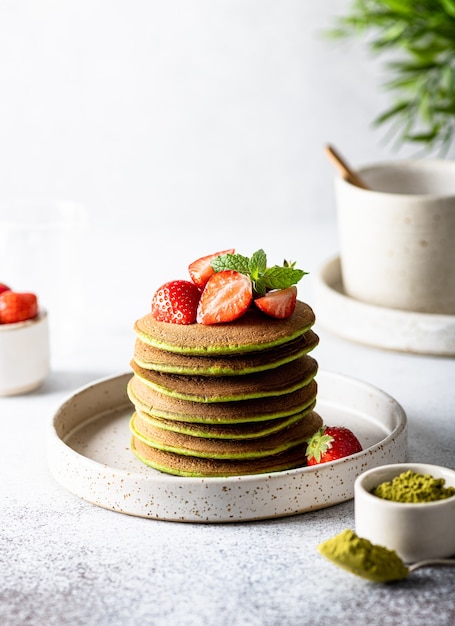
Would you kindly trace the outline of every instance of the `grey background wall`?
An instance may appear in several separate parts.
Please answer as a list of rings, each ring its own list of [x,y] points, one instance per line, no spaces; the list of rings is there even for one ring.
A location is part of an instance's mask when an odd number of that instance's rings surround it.
[[[385,132],[372,129],[372,121],[391,101],[381,86],[384,79],[382,62],[372,58],[363,41],[333,42],[323,34],[334,25],[334,17],[345,13],[351,0],[53,0],[0,0],[0,205],[17,200],[36,202],[51,199],[79,202],[87,208],[88,226],[81,248],[80,277],[64,276],[94,329],[98,323],[130,331],[132,320],[145,312],[157,282],[181,276],[182,267],[194,257],[233,245],[248,253],[261,246],[273,253],[275,262],[288,255],[314,274],[323,256],[337,250],[332,166],[323,154],[324,143],[333,142],[354,165],[411,155],[411,149],[396,152],[382,141]],[[309,241],[304,228],[310,219],[324,224],[319,241]],[[72,306],[57,293],[65,317]]]
[[[332,172],[321,151],[327,140],[334,143],[355,163],[406,156],[409,152],[394,153],[391,146],[380,143],[384,133],[371,128],[372,119],[390,100],[381,87],[381,67],[361,42],[336,43],[325,38],[322,32],[333,25],[333,17],[344,12],[351,2],[344,0],[310,2],[303,0],[62,0],[0,1],[0,201],[16,198],[59,198],[84,202],[96,222],[122,223],[126,214],[131,222],[154,223],[173,215],[183,219],[195,213],[202,217],[225,212],[239,216],[278,211],[285,216],[328,216],[333,215]]]

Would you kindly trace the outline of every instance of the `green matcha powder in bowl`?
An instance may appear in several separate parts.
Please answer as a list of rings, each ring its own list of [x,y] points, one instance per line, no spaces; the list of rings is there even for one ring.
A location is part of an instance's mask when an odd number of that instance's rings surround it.
[[[455,495],[455,487],[445,487],[445,478],[436,478],[429,474],[420,474],[411,470],[407,470],[394,477],[391,481],[384,482],[375,487],[372,492],[375,496],[396,502],[411,503],[421,503],[438,501]]]
[[[455,471],[451,469],[429,464],[405,463],[381,466],[366,471],[357,478],[354,485],[355,511],[355,528],[356,534],[372,543],[394,551],[406,564],[422,560],[455,556]]]

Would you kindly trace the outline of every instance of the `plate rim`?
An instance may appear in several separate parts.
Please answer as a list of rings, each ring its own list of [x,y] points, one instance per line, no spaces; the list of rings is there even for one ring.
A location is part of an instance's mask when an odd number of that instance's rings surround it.
[[[109,470],[119,477],[136,478],[137,482],[166,487],[178,487],[182,485],[196,487],[238,486],[287,480],[292,480],[299,477],[333,471],[338,467],[358,461],[363,457],[372,456],[374,452],[388,444],[392,438],[400,440],[400,445],[404,447],[404,456],[403,463],[407,457],[407,434],[408,420],[405,410],[399,402],[385,391],[365,381],[341,373],[320,369],[317,375],[341,382],[345,381],[381,396],[384,402],[389,402],[393,411],[397,413],[397,422],[392,430],[386,433],[384,437],[359,453],[321,465],[308,466],[275,472],[223,477],[181,477],[164,473],[154,470],[148,475],[106,465],[88,456],[83,455],[66,443],[56,430],[55,423],[61,412],[70,403],[75,401],[78,396],[107,384],[113,384],[116,380],[126,382],[132,376],[132,372],[126,372],[97,379],[73,391],[61,402],[54,412],[47,429],[47,456],[49,468],[55,480],[67,490],[82,499],[107,509],[119,510],[78,493],[64,484],[55,466],[54,456],[61,454],[77,459],[78,463],[95,471]],[[238,517],[231,519],[208,518],[204,519],[185,519],[169,517],[154,517],[148,514],[139,514],[126,511],[119,511],[132,515],[154,519],[200,522],[248,521],[280,517],[325,508],[353,498],[353,482],[350,496],[328,504],[320,504],[309,509],[297,510],[292,512],[254,517]],[[105,414],[113,413],[131,405],[125,392],[125,401],[95,414],[81,423],[101,418]]]

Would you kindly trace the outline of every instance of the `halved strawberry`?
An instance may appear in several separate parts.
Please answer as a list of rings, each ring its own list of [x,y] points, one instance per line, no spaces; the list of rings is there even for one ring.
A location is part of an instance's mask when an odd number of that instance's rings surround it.
[[[197,314],[197,322],[208,325],[213,324],[232,321],[242,316],[248,309],[252,301],[252,283],[249,277],[241,273],[234,270],[223,270],[212,275],[209,279],[202,293],[199,304]]]
[[[163,284],[155,293],[152,299],[151,312],[154,319],[165,322],[179,324],[191,324],[196,322],[196,317],[197,309],[201,293],[197,286],[190,281],[182,280],[174,280]]]
[[[21,322],[36,317],[38,313],[38,303],[37,296],[33,293],[26,292],[24,293],[15,292],[10,290],[5,290],[0,295],[0,323],[4,324]]]
[[[285,289],[270,291],[264,296],[255,299],[255,305],[264,313],[274,318],[283,319],[290,317],[294,311],[296,305],[297,293],[297,289],[294,285]]]
[[[192,282],[202,289],[203,289],[210,277],[215,273],[211,265],[211,261],[219,256],[227,254],[234,254],[236,250],[232,248],[226,250],[214,253],[200,258],[194,261],[189,265],[188,269]]]
[[[356,453],[362,451],[362,445],[352,431],[346,427],[340,426],[325,426],[317,431],[308,441],[306,452],[307,462],[309,466],[336,460]]]

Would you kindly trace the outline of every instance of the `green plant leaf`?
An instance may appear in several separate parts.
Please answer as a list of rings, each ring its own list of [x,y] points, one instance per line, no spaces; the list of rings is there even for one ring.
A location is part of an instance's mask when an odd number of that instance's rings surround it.
[[[385,59],[386,80],[383,84],[384,89],[391,93],[392,104],[373,121],[377,125],[393,123],[394,133],[400,134],[401,144],[418,142],[430,149],[445,149],[455,137],[455,114],[451,106],[455,101],[455,0],[353,0],[347,14],[335,19],[335,30],[338,37],[350,38],[362,36],[370,50]]]
[[[454,18],[455,18],[455,1],[453,0],[440,0],[441,5],[443,6],[448,15]]]

